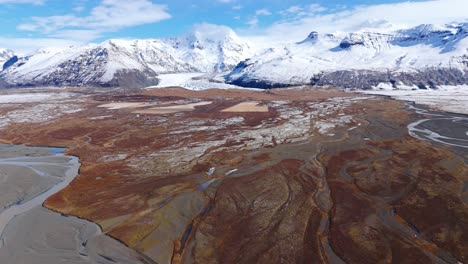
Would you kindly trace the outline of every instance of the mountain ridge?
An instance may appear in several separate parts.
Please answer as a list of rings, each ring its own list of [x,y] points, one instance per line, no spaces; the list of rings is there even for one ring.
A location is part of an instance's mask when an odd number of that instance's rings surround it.
[[[357,31],[349,33],[343,39],[331,34],[321,34],[313,31],[304,41],[292,44],[287,44],[279,48],[269,50],[240,63],[226,78],[227,82],[235,85],[259,88],[270,88],[309,84],[319,86],[334,86],[343,88],[366,89],[377,88],[435,88],[439,85],[459,85],[468,83],[468,23],[437,27],[433,25],[423,25],[413,28],[388,32]]]
[[[209,25],[201,25],[192,32],[178,38],[129,40],[121,39],[111,39],[98,44],[91,44],[79,47],[71,47],[59,49],[42,49],[28,56],[19,57],[17,61],[5,68],[0,74],[0,80],[4,81],[7,86],[17,87],[32,86],[86,86],[113,87],[132,87],[136,88],[157,85],[158,81],[157,76],[162,73],[207,72],[229,71],[236,66],[239,61],[251,56],[252,49],[248,42],[241,39],[230,29],[218,26],[214,29]]]
[[[199,72],[203,73],[217,73],[226,72],[225,82],[239,86],[259,88],[273,88],[300,85],[331,86],[356,89],[389,88],[417,89],[436,88],[441,85],[457,85],[468,84],[468,22],[443,26],[421,25],[413,28],[396,30],[360,30],[355,32],[330,34],[313,31],[303,40],[299,42],[276,45],[266,49],[261,49],[248,40],[238,36],[233,30],[227,27],[204,24],[197,26],[193,31],[179,37],[155,39],[111,39],[98,44],[90,44],[78,47],[57,48],[44,48],[26,56],[13,56],[11,52],[0,74],[0,87],[62,86],[132,87],[137,88],[158,85],[158,74]]]

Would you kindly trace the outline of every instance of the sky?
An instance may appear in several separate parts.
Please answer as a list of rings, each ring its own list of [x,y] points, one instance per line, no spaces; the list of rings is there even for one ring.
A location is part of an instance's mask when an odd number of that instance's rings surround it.
[[[111,38],[155,38],[177,36],[189,31],[201,24],[208,24],[228,26],[237,32],[240,36],[260,41],[294,42],[303,39],[312,31],[331,33],[356,31],[364,28],[377,29],[403,28],[424,24],[441,24],[459,22],[468,22],[468,0],[428,0],[412,1],[390,0],[319,0],[315,1],[295,0],[201,0],[195,1],[175,0],[10,0],[0,0],[0,48],[8,48],[18,52],[30,52],[40,47],[78,45],[101,42]]]

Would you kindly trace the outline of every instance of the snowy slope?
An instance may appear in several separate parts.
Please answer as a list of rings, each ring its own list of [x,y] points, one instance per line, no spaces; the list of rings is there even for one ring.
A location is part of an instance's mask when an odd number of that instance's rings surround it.
[[[12,57],[14,56],[14,52],[10,50],[6,49],[0,48],[0,71],[2,68],[4,63]]]
[[[225,27],[206,25],[200,25],[192,32],[179,38],[134,40],[111,40],[98,44],[93,44],[80,47],[72,47],[57,49],[42,49],[28,56],[22,57],[15,63],[0,73],[0,80],[10,86],[40,86],[44,85],[63,86],[99,86],[144,87],[158,84],[157,75],[163,73],[210,72],[228,71],[233,69],[238,62],[247,58],[252,55],[252,50],[248,42],[241,39],[230,29]]]
[[[216,26],[207,24],[197,25],[194,31],[181,37],[164,39],[161,41],[170,46],[166,51],[172,54],[179,59],[188,63],[201,72],[222,72],[231,70],[241,61],[253,56],[256,51],[252,44],[236,35],[232,29],[222,26]]]
[[[441,27],[430,25],[422,25],[415,28],[390,32],[372,32],[363,30],[342,36],[312,32],[307,39],[301,42],[270,49],[248,60],[241,62],[227,77],[228,82],[238,85],[263,88],[305,84],[330,85],[348,88],[356,88],[367,89],[381,84],[390,84],[393,88],[400,85],[416,87],[434,87],[442,84],[451,85],[468,84],[468,24],[458,24]]]

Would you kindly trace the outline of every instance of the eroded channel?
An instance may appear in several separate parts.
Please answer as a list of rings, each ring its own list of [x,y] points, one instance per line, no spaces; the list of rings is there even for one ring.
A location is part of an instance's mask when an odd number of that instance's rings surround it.
[[[409,134],[414,137],[422,140],[431,141],[450,146],[468,149],[468,117],[459,114],[447,113],[436,113],[410,105],[410,109],[414,110],[417,114],[425,115],[427,118],[422,119],[408,125]]]

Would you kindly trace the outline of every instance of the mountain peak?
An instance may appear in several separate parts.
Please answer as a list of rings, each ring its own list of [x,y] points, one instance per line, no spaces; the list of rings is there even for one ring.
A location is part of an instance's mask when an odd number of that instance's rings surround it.
[[[247,42],[236,35],[234,31],[228,27],[206,24],[202,24],[195,27],[193,31],[181,37],[165,39],[111,39],[98,44],[91,44],[75,48],[47,49],[39,50],[27,57],[21,57],[11,62],[6,70],[2,71],[0,79],[4,79],[6,83],[19,86],[24,84],[31,85],[67,85],[80,86],[84,85],[99,86],[119,86],[124,80],[137,81],[126,85],[132,86],[143,86],[154,85],[157,74],[168,73],[203,72],[207,73],[229,71],[233,69],[238,62],[251,56],[251,49]]]
[[[385,28],[380,31],[363,29],[343,36],[340,32],[334,37],[329,37],[324,34],[311,33],[303,42],[287,44],[282,49],[270,50],[252,57],[247,62],[241,63],[226,78],[229,83],[244,86],[261,88],[282,87],[292,85],[302,85],[306,84],[335,86],[340,87],[369,89],[381,83],[390,84],[391,87],[405,86],[410,87],[436,87],[440,85],[456,85],[468,83],[468,55],[467,51],[468,37],[466,24],[456,24],[448,26],[422,25],[408,29],[398,30]]]

